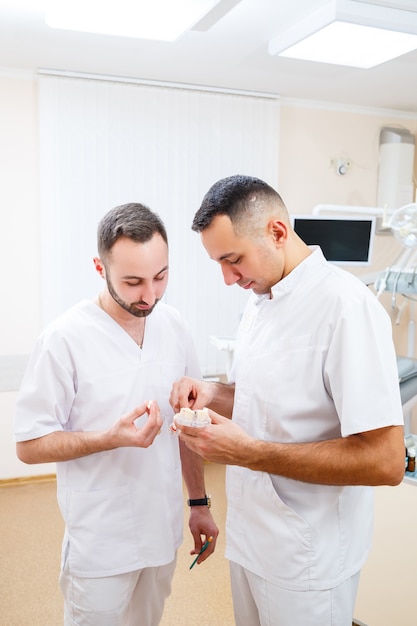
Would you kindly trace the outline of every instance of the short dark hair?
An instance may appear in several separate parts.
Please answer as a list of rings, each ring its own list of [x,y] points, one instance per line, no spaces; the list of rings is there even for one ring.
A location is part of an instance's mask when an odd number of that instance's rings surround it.
[[[213,184],[204,197],[201,205],[194,217],[191,229],[199,233],[209,226],[216,215],[228,215],[235,229],[241,231],[245,230],[244,222],[251,221],[255,217],[254,213],[260,214],[272,206],[278,206],[286,211],[284,203],[281,197],[270,185],[258,178],[242,175],[234,175],[220,180]]]
[[[102,260],[106,259],[109,255],[113,246],[120,237],[126,237],[138,243],[144,243],[150,240],[155,233],[159,233],[168,245],[168,240],[165,227],[160,217],[146,206],[138,203],[128,203],[114,208],[104,215],[98,224],[97,235],[97,244],[99,256]]]

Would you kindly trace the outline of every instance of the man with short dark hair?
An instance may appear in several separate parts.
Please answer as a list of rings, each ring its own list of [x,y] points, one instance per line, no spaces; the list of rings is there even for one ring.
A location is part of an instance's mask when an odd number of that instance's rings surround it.
[[[65,601],[65,626],[158,626],[165,601],[170,592],[178,548],[182,540],[183,514],[181,468],[191,501],[206,499],[202,458],[187,449],[170,431],[173,414],[169,401],[170,386],[180,375],[201,375],[190,334],[178,311],[160,301],[168,282],[168,246],[165,228],[159,217],[143,205],[134,203],[116,207],[103,217],[98,227],[98,257],[93,258],[96,270],[106,283],[96,300],[81,302],[59,317],[41,334],[30,360],[18,397],[15,422],[18,458],[27,463],[56,462],[58,500],[66,527],[62,553],[61,587]],[[207,506],[191,506],[189,524],[194,540],[193,553],[198,553],[208,537],[214,538],[199,559],[199,564],[213,552],[218,531]]]
[[[174,385],[171,396],[172,407],[210,408],[212,424],[202,430],[181,426],[180,437],[188,447],[210,461],[227,465],[227,496],[226,555],[230,562],[236,626],[351,626],[360,570],[369,552],[372,526],[372,485],[397,485],[404,475],[404,447],[402,411],[390,318],[376,298],[356,277],[328,263],[319,248],[309,248],[293,230],[286,207],[278,193],[262,180],[247,176],[233,176],[216,182],[206,195],[192,222],[209,256],[220,265],[225,283],[252,291],[238,330],[233,366],[228,385],[184,378]]]

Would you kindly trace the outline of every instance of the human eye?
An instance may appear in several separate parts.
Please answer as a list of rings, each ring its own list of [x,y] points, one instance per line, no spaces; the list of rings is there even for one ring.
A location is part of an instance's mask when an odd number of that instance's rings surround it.
[[[242,259],[241,257],[238,257],[234,259],[229,259],[230,264],[232,265],[236,265],[240,263]]]
[[[167,270],[164,270],[164,271],[155,276],[155,281],[161,281],[165,280],[167,274]]]

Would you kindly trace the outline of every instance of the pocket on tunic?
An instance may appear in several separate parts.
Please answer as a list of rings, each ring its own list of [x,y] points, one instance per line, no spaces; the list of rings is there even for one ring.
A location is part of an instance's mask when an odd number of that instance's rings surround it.
[[[70,496],[67,524],[70,545],[69,560],[70,569],[75,575],[96,577],[115,574],[126,570],[138,561],[136,534],[132,511],[131,494],[128,486],[89,492],[73,491]]]
[[[229,501],[228,534],[229,547],[227,556],[262,577],[284,587],[305,590],[309,588],[314,566],[314,551],[313,530],[305,520],[281,500],[274,489],[269,475],[261,472],[240,471],[244,468],[239,468],[237,474],[240,474],[237,481],[232,476],[234,468],[228,468],[228,493]]]

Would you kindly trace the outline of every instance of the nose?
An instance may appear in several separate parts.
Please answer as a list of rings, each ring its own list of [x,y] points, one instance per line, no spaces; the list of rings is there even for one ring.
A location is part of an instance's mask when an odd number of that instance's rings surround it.
[[[228,286],[230,286],[236,283],[239,279],[241,275],[240,274],[234,267],[225,264],[221,267],[225,284]]]
[[[152,282],[141,285],[143,286],[139,294],[138,300],[145,303],[150,306],[154,304],[157,298],[156,293],[154,286]]]

